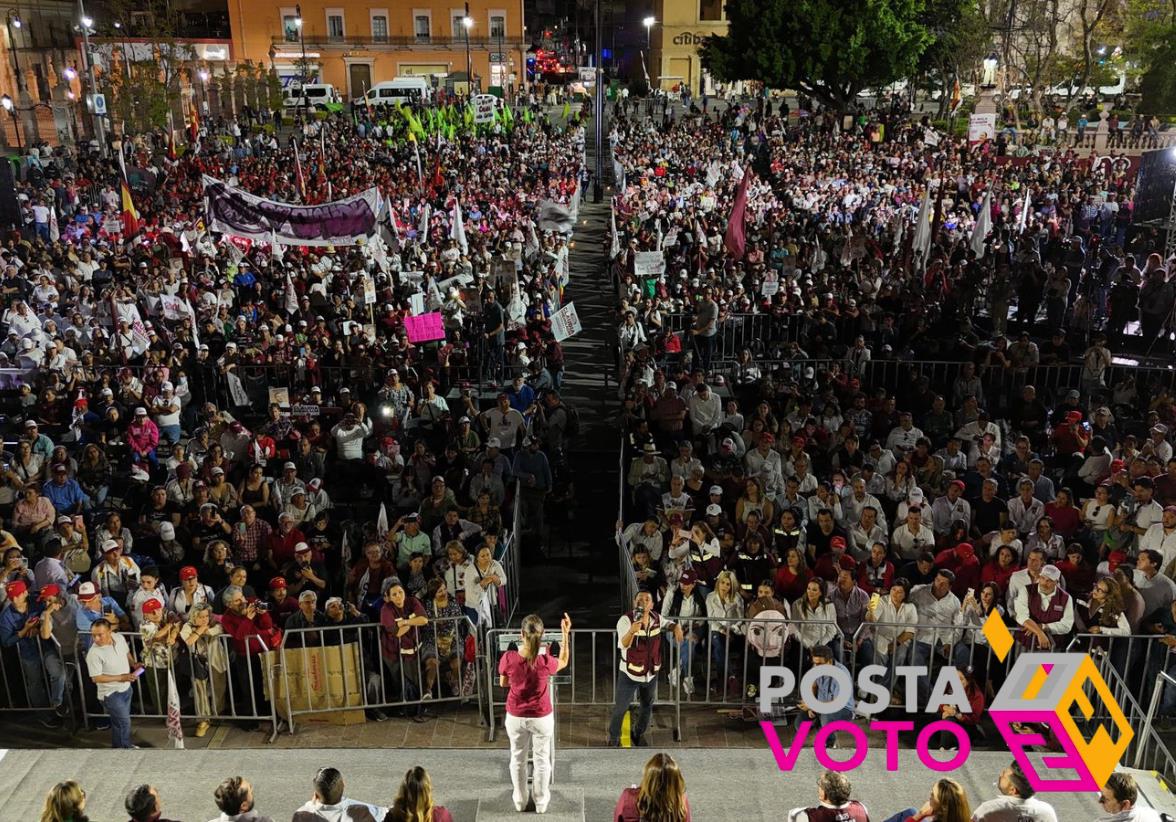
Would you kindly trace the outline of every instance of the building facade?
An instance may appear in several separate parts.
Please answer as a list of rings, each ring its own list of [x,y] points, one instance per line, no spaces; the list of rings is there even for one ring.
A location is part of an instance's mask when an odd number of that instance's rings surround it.
[[[524,75],[526,46],[523,0],[473,0],[469,3],[440,0],[406,0],[402,2],[370,1],[379,5],[332,0],[254,6],[241,0],[230,0],[229,9],[234,58],[272,65],[286,85],[303,77],[309,82],[331,83],[346,99],[359,99],[371,85],[400,76],[426,76],[443,87],[445,77],[458,74],[464,83],[468,59],[474,86],[484,91],[492,87],[519,88]],[[468,13],[472,26],[462,23]]]
[[[66,0],[43,0],[35,4],[0,3],[3,26],[0,30],[0,94],[11,98],[13,107],[11,113],[0,111],[0,144],[14,149],[18,145],[25,147],[43,141],[53,145],[72,140],[81,133],[85,112],[81,111],[80,52],[76,44],[73,29],[77,16],[77,5]]]
[[[670,90],[686,84],[694,94],[715,92],[715,83],[701,65],[699,48],[706,37],[712,35],[726,35],[729,26],[723,0],[655,0],[653,15],[655,21],[649,32],[649,57],[648,72],[652,87]]]

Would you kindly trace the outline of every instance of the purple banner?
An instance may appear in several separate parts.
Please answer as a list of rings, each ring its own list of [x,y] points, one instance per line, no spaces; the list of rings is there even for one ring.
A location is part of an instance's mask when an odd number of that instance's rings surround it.
[[[370,236],[376,228],[379,195],[377,188],[373,188],[343,200],[317,205],[295,205],[261,198],[205,174],[203,181],[207,225],[210,230],[263,242],[275,241],[282,244],[315,246],[355,244],[358,239]]]

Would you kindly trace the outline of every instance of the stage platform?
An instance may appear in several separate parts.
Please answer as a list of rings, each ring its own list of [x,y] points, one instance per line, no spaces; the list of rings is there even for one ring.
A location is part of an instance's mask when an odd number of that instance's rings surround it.
[[[419,763],[430,771],[437,801],[452,810],[456,822],[495,822],[530,816],[516,813],[510,801],[506,750],[453,749],[348,750],[338,749],[190,750],[147,749],[132,751],[93,749],[0,751],[0,820],[35,820],[46,792],[56,782],[73,777],[87,790],[87,815],[96,822],[119,822],[126,819],[122,804],[127,790],[145,781],[157,786],[164,801],[164,817],[191,822],[202,822],[218,817],[212,798],[214,788],[223,777],[240,773],[255,785],[258,812],[283,822],[312,795],[311,780],[318,767],[333,766],[343,771],[349,797],[378,804],[390,804],[406,769]],[[761,749],[679,749],[672,752],[683,769],[695,821],[739,820],[784,820],[789,809],[815,803],[815,781],[821,770],[810,749],[803,752],[793,772],[779,772],[766,746]],[[557,822],[609,822],[619,791],[639,780],[643,764],[656,749],[577,749],[558,752],[553,800],[545,818]],[[898,772],[884,771],[884,752],[874,749],[862,767],[850,773],[855,797],[865,802],[873,818],[880,820],[901,809],[922,804],[936,775],[917,762],[913,751],[901,750]],[[974,752],[964,767],[952,773],[976,802],[995,796],[994,779],[1011,757],[1000,752]],[[1042,795],[1054,805],[1062,822],[1087,822],[1101,815],[1093,792]]]

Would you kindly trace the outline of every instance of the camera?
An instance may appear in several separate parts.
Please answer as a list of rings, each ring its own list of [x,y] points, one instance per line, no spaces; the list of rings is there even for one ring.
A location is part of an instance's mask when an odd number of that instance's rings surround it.
[[[256,612],[261,613],[268,612],[269,608],[268,604],[259,601],[255,603],[255,608]]]
[[[640,622],[644,619],[645,613],[645,609],[642,607],[638,607],[634,609],[633,622],[635,623]]]

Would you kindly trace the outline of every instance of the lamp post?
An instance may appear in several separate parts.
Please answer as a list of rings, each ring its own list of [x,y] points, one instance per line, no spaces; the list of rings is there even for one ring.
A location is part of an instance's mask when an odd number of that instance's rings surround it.
[[[16,83],[18,98],[10,112],[14,116],[15,127],[18,132],[28,124],[23,122],[23,118],[17,119],[15,112],[17,108],[17,101],[21,110],[31,110],[31,99],[28,92],[27,85],[20,69],[14,31],[23,29],[23,21],[14,10],[8,10],[6,14],[6,23],[8,38],[8,44],[12,54],[13,73]]]
[[[20,131],[21,131],[17,117],[14,104],[10,95],[6,94],[0,97],[0,104],[9,114],[13,119],[18,147],[18,152],[23,153],[23,148]]]
[[[649,64],[651,61],[651,29],[657,22],[655,17],[648,16],[643,19],[642,23],[645,28],[647,36],[646,51],[646,72],[647,85],[652,86],[652,84],[649,73]]]
[[[201,113],[207,115],[210,109],[208,101],[208,92],[207,85],[211,76],[209,70],[205,68],[198,69],[198,77],[201,82]]]
[[[100,156],[104,158],[108,157],[108,151],[105,136],[104,116],[95,111],[95,98],[98,93],[90,48],[90,33],[94,22],[86,13],[83,0],[78,0],[79,21],[83,40],[83,68],[86,74],[89,96],[88,104],[92,114],[94,135],[99,145]]]
[[[294,24],[298,30],[301,50],[301,59],[299,71],[299,77],[300,85],[306,84],[306,52],[304,34],[304,24],[301,12],[300,3],[295,5],[296,14]]]
[[[472,63],[470,44],[470,30],[474,24],[474,20],[469,14],[469,5],[467,1],[465,5],[465,13],[462,19],[462,23],[464,31],[467,63],[467,98],[472,97],[473,92]]]

